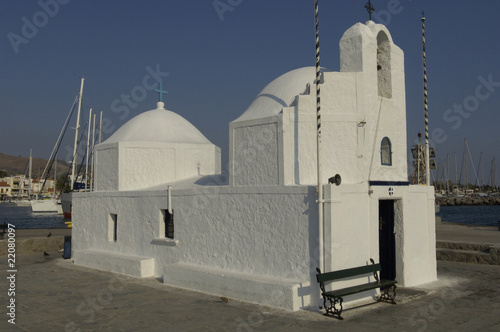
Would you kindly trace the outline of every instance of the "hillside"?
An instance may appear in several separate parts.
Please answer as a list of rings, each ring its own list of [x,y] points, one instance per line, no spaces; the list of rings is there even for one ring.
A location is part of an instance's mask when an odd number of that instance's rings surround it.
[[[22,175],[28,172],[27,170],[29,158],[27,157],[18,157],[0,153],[0,170],[5,170],[9,175]],[[47,164],[47,160],[40,158],[32,158],[32,177],[34,178],[40,176]],[[66,173],[68,170],[68,164],[62,161],[58,160],[57,163],[57,174],[61,175]],[[53,169],[50,174],[53,175]]]

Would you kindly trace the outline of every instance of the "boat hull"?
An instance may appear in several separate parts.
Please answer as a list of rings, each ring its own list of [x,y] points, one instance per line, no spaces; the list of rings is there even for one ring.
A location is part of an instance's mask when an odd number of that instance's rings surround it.
[[[13,201],[13,203],[17,206],[31,206],[31,201],[27,200],[16,200],[18,201]]]
[[[32,200],[31,203],[32,211],[35,212],[47,212],[58,213],[62,214],[63,213],[62,206],[59,200],[50,199],[48,200]]]
[[[72,203],[72,192],[68,192],[70,193],[62,193],[61,197],[61,201],[62,209],[64,216],[65,219],[71,219]]]

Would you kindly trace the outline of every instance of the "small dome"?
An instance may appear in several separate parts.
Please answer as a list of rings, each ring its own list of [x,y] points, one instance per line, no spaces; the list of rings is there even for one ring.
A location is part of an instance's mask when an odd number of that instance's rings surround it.
[[[151,110],[138,115],[127,122],[120,128],[108,139],[103,143],[128,142],[150,142],[173,143],[184,143],[207,144],[212,144],[199,130],[188,121],[181,116],[173,112],[164,109],[164,103],[159,101],[157,109]]]
[[[305,92],[308,84],[312,87],[315,81],[316,75],[316,68],[311,66],[297,69],[287,72],[274,80],[265,87],[254,100],[248,108],[239,118],[233,121],[241,121],[268,117],[279,114],[284,107],[289,107],[294,100],[296,96]]]

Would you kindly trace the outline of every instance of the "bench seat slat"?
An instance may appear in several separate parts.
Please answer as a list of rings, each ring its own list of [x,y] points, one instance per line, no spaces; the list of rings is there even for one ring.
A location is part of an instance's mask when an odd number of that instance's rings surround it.
[[[348,277],[371,273],[381,270],[380,264],[373,264],[369,265],[342,270],[324,273],[317,275],[317,282],[323,282],[340,279],[346,278]]]
[[[336,290],[325,292],[327,293],[323,293],[328,296],[341,297],[361,292],[373,289],[379,288],[383,288],[391,286],[397,283],[395,280],[380,280],[382,281],[377,281],[365,284],[354,286]]]

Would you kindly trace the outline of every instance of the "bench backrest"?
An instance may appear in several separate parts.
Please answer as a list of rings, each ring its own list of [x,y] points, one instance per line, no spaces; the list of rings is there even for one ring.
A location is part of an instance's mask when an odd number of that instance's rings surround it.
[[[317,274],[317,282],[321,283],[334,280],[341,279],[364,274],[373,273],[381,270],[381,267],[379,263],[373,264],[352,268],[325,273],[321,273]]]

